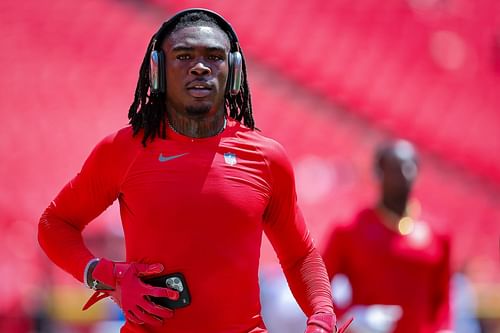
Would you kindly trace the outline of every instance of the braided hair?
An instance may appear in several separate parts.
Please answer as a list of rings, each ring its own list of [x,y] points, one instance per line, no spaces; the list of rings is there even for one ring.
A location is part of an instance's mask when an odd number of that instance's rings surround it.
[[[133,136],[137,135],[142,128],[144,130],[142,144],[146,146],[148,139],[151,143],[156,137],[166,139],[166,92],[155,93],[151,93],[149,76],[150,74],[150,59],[151,53],[155,48],[162,44],[165,38],[175,31],[190,26],[205,26],[216,27],[220,29],[230,38],[229,33],[213,18],[208,15],[202,10],[199,11],[192,11],[180,17],[178,21],[174,24],[170,21],[166,21],[152,37],[141,65],[133,102],[130,107],[128,114],[129,122],[133,129]],[[237,95],[231,95],[226,88],[225,101],[226,114],[229,109],[229,116],[251,129],[255,129],[255,125],[252,113],[251,97],[248,85],[245,60],[242,53],[242,78],[241,87]],[[241,54],[242,52],[238,45],[238,50]],[[166,87],[169,82],[165,82]]]

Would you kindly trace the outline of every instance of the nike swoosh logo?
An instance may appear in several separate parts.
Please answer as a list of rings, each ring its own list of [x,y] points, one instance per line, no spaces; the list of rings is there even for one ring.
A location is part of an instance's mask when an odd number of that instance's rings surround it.
[[[178,154],[180,155],[167,156],[163,156],[163,155],[161,152],[158,159],[160,162],[164,162],[172,160],[183,156],[188,154],[189,153]]]

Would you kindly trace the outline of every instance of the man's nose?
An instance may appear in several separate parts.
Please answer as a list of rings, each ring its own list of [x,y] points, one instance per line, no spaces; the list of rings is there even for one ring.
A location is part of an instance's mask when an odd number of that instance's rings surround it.
[[[190,72],[191,74],[199,76],[203,75],[207,75],[211,73],[211,71],[210,67],[206,66],[202,61],[197,61],[191,69]]]

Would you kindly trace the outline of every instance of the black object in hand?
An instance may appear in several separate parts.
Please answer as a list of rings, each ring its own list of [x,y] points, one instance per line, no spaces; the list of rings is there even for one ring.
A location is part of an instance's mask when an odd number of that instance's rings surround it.
[[[156,287],[169,288],[175,290],[179,292],[179,298],[176,300],[172,300],[167,298],[161,297],[150,297],[153,303],[160,305],[167,308],[174,309],[181,308],[189,305],[191,300],[189,292],[186,281],[184,277],[181,273],[174,273],[158,277],[143,279],[144,282],[151,285]]]

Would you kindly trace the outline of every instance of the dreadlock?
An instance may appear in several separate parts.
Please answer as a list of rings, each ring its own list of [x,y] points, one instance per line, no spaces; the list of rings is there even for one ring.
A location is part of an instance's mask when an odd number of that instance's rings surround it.
[[[227,35],[233,45],[229,33],[213,18],[202,11],[190,12],[179,18],[176,22],[166,21],[152,37],[150,41],[139,72],[139,76],[133,100],[128,113],[129,122],[132,126],[134,136],[138,134],[142,128],[144,131],[142,143],[145,147],[148,140],[151,142],[157,137],[166,139],[166,93],[151,93],[150,86],[150,57],[153,49],[160,49],[164,39],[168,37],[173,32],[182,28],[192,26],[210,26],[219,28]],[[252,113],[251,97],[247,79],[246,65],[244,57],[241,50],[238,45],[238,50],[242,55],[242,78],[241,87],[237,95],[231,95],[227,90],[225,96],[226,115],[229,109],[229,116],[251,129],[255,129],[255,125]],[[165,87],[169,83],[165,82]]]

